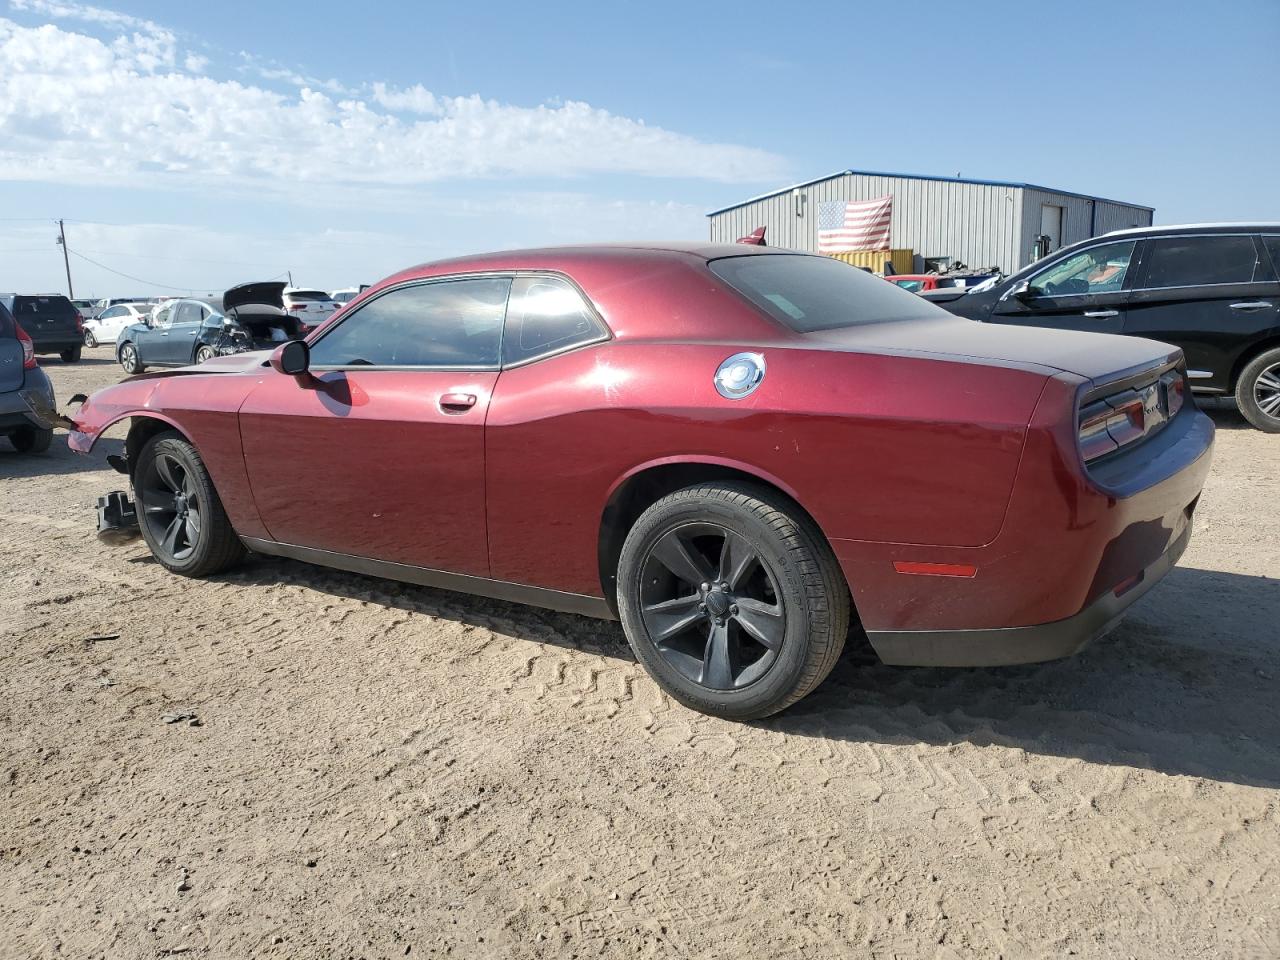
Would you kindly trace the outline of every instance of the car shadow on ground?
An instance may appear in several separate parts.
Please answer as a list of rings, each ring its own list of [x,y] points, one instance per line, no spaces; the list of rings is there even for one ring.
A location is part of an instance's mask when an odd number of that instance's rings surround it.
[[[124,454],[124,440],[107,437],[99,440],[91,455],[83,456],[71,451],[67,444],[67,432],[58,429],[54,434],[50,447],[46,452],[38,454],[19,453],[7,439],[0,438],[0,478],[29,478],[43,476],[63,475],[109,469],[105,459],[107,454]],[[128,478],[118,474],[120,489],[128,489]]]
[[[71,367],[76,366],[100,366],[117,365],[117,360],[112,356],[92,356],[85,354],[79,360],[67,365],[56,355],[37,355],[37,361],[42,366],[60,367],[65,366]]]
[[[1216,428],[1220,430],[1254,430],[1257,429],[1245,419],[1232,399],[1226,398],[1197,398],[1197,406],[1213,420]]]
[[[980,669],[904,668],[881,665],[859,630],[852,631],[843,659],[819,690],[782,715],[758,722],[758,726],[792,735],[852,742],[999,745],[1042,754],[1266,787],[1280,787],[1280,707],[1276,679],[1280,674],[1280,580],[1179,568],[1138,604],[1120,627],[1073,658],[1037,665]],[[523,639],[625,660],[634,660],[618,624],[318,568],[295,561],[259,558],[224,578],[229,582],[268,584],[282,582],[494,630]]]

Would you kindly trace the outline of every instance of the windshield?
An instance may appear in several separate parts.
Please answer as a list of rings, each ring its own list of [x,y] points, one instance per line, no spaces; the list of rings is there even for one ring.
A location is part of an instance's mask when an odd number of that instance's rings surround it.
[[[709,264],[711,271],[782,325],[801,333],[888,321],[930,317],[944,312],[894,284],[841,261],[821,256],[799,255],[757,255],[718,259]]]

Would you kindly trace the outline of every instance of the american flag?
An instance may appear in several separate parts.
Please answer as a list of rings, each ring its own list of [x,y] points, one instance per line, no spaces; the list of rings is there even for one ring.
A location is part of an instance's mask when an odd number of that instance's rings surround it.
[[[893,199],[891,195],[869,200],[846,202],[836,201],[819,203],[818,220],[818,252],[827,254],[864,250],[890,250],[890,225]]]

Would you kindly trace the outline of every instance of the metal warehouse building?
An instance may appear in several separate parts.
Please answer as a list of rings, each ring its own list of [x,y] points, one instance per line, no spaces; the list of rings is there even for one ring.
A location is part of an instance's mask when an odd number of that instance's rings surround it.
[[[808,251],[817,251],[818,205],[830,201],[850,202],[892,195],[891,247],[913,251],[916,272],[924,269],[924,259],[948,257],[975,269],[996,266],[1008,274],[1034,261],[1037,236],[1047,235],[1049,251],[1116,229],[1152,225],[1153,208],[1023,183],[846,170],[737,203],[708,214],[712,242],[732,242],[764,225],[769,245]]]

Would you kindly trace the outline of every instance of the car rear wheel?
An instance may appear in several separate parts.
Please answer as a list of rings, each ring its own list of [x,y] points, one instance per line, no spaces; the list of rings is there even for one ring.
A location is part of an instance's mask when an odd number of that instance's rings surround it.
[[[1242,371],[1237,382],[1236,393],[1237,404],[1243,416],[1255,427],[1265,432],[1280,433],[1280,347],[1263,352],[1248,363]]]
[[[202,345],[197,350],[195,354],[195,363],[200,364],[204,363],[214,358],[215,354],[214,350],[209,345]]]
[[[48,450],[52,441],[53,431],[49,429],[42,429],[34,427],[22,427],[10,433],[10,440],[16,450],[22,453],[42,453]]]
[[[668,694],[692,709],[729,719],[750,720],[778,713],[807,695],[825,679],[838,659],[848,631],[851,606],[848,591],[835,558],[819,530],[792,503],[766,489],[748,484],[729,483],[685,488],[658,500],[641,515],[625,539],[618,572],[618,602],[624,629],[637,659]]]
[[[94,348],[98,346],[98,342],[92,330],[86,328],[83,337],[85,345],[91,348]]]
[[[119,361],[126,372],[130,374],[136,374],[144,372],[145,368],[141,362],[137,350],[136,345],[131,342],[127,342],[119,347]]]
[[[231,567],[243,558],[245,550],[225,513],[200,455],[192,444],[175,432],[167,431],[151,438],[142,449],[132,476],[141,531],[154,557],[170,571],[194,577],[213,575]]]
[[[66,363],[72,363],[80,361],[82,354],[82,346],[78,345],[74,347],[60,351],[60,359]]]

